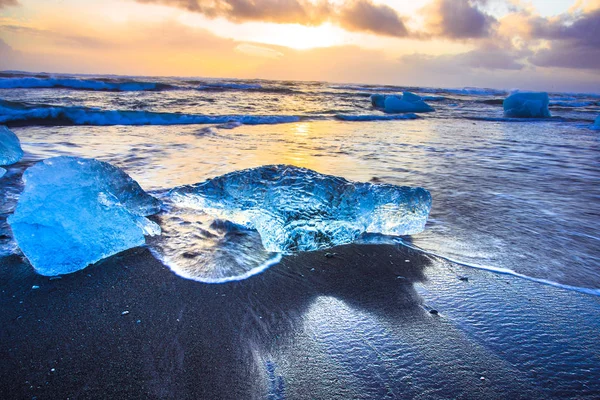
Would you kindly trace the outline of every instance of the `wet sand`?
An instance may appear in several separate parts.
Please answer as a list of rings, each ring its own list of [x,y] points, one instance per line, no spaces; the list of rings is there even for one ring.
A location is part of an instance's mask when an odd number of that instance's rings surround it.
[[[331,250],[288,257],[265,272],[244,281],[217,285],[203,284],[178,277],[152,257],[147,249],[134,249],[57,280],[39,276],[17,256],[0,259],[0,399],[108,398],[227,399],[372,399],[396,398],[527,399],[566,398],[591,399],[600,397],[599,298],[492,273],[460,267],[401,246],[381,245],[348,245]]]

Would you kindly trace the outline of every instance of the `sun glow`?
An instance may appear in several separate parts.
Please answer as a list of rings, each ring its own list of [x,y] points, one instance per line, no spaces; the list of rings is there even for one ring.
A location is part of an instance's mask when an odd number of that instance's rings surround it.
[[[269,24],[262,29],[263,32],[257,32],[253,40],[260,43],[283,46],[300,50],[322,47],[326,47],[344,44],[344,32],[339,28],[335,27],[330,24],[326,24],[314,27],[309,27],[295,24],[279,25]]]

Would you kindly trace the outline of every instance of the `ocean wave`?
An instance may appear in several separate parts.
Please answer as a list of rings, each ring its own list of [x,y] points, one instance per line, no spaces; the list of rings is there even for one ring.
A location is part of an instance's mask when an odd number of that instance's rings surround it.
[[[403,120],[409,120],[421,118],[412,112],[408,114],[382,115],[372,115],[370,114],[364,115],[336,114],[335,117],[340,120],[347,121],[357,121],[361,122],[366,121],[380,121]]]
[[[205,83],[195,88],[198,90],[213,90],[217,91],[224,90],[258,90],[263,89],[263,86],[258,84],[231,83],[223,82],[217,82],[213,83]]]
[[[552,107],[574,108],[578,108],[592,106],[596,105],[596,103],[587,101],[550,101],[549,106]]]
[[[434,252],[421,248],[411,243],[405,241],[400,238],[394,240],[399,244],[400,244],[409,248],[447,261],[459,265],[470,268],[483,270],[504,275],[508,275],[538,283],[562,289],[596,296],[600,296],[600,289],[568,285],[546,279],[533,277],[528,275],[522,274],[510,269],[506,268],[469,263],[465,262]]]
[[[493,89],[489,88],[482,88],[466,87],[464,88],[451,88],[447,89],[441,88],[419,88],[416,91],[424,93],[448,93],[460,95],[477,96],[484,96],[505,95],[509,93],[504,90]]]
[[[500,117],[487,117],[471,116],[467,116],[466,119],[479,121],[498,122],[534,122],[553,121],[560,122],[573,121],[575,120],[556,116],[545,118],[522,118]]]
[[[391,86],[369,86],[347,85],[341,85],[339,86],[330,86],[330,88],[338,90],[350,90],[357,91],[378,92],[399,92],[403,91],[403,87]]]
[[[15,125],[95,125],[99,126],[118,125],[173,125],[196,124],[215,124],[238,123],[248,125],[273,124],[296,122],[300,120],[298,116],[282,115],[211,115],[164,113],[145,111],[105,110],[82,107],[65,107],[46,105],[36,105],[12,102],[0,100],[0,124]]]
[[[202,91],[213,92],[240,91],[267,93],[290,94],[299,94],[304,92],[286,87],[272,86],[264,86],[259,84],[241,83],[216,82],[212,83],[204,83],[194,82],[197,86],[192,87],[191,89]]]
[[[422,100],[425,101],[443,101],[449,99],[443,96],[421,96]]]
[[[174,86],[162,83],[154,82],[130,81],[116,81],[96,79],[57,78],[51,77],[43,78],[35,77],[21,77],[17,78],[0,78],[0,89],[35,88],[47,88],[68,89],[81,90],[104,91],[156,91],[174,89]]]

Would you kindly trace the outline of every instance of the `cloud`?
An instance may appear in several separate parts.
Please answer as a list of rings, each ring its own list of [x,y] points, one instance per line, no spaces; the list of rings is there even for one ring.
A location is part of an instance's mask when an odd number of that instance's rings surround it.
[[[516,71],[524,69],[526,65],[519,61],[531,53],[528,51],[520,51],[510,48],[505,49],[490,43],[468,52],[435,56],[420,54],[409,55],[401,57],[402,64],[413,64],[415,68],[439,74],[469,74],[475,70],[481,70],[492,71],[497,70]]]
[[[0,9],[7,6],[16,6],[19,4],[17,0],[0,0]]]
[[[520,11],[519,18],[522,24],[527,25],[521,30],[530,41],[545,41],[545,45],[535,52],[530,58],[530,62],[537,66],[584,69],[600,69],[600,9],[591,6],[600,7],[600,1],[595,3],[585,2],[574,8],[569,12],[553,18],[545,18],[534,15],[527,11]]]
[[[514,49],[504,49],[494,45],[490,45],[465,53],[454,56],[462,65],[474,68],[493,70],[521,70],[526,66],[519,60],[531,53],[528,51],[518,51]]]
[[[405,26],[403,21],[394,9],[385,5],[376,5],[366,0],[359,0],[351,3],[340,10],[338,17],[338,23],[344,28],[350,31],[365,31],[381,35],[403,37],[408,35],[408,31]]]
[[[140,3],[153,4],[161,4],[185,9],[189,11],[203,14],[210,18],[222,17],[234,22],[259,21],[282,23],[296,23],[304,25],[319,25],[327,19],[332,10],[332,6],[326,1],[321,1],[317,3],[313,3],[306,0],[135,0]]]
[[[421,10],[425,17],[425,21],[428,33],[435,36],[439,36],[454,39],[464,39],[481,38],[490,36],[496,23],[496,19],[481,10],[478,5],[485,2],[481,0],[435,0]]]
[[[249,21],[260,21],[278,23],[294,23],[309,26],[321,25],[326,22],[331,22],[340,26],[349,31],[362,31],[381,35],[401,37],[407,36],[408,32],[402,19],[394,9],[388,6],[375,4],[370,0],[354,0],[340,4],[334,4],[327,0],[319,0],[315,2],[304,0],[143,0],[135,0],[140,3],[151,4],[161,4],[185,9],[189,11],[199,13],[211,18],[221,17],[237,23]]]
[[[104,40],[95,38],[77,35],[72,35],[54,31],[18,25],[3,24],[5,25],[0,25],[0,33],[4,32],[21,35],[35,36],[51,40],[58,44],[74,45],[98,48],[107,46],[108,44]]]

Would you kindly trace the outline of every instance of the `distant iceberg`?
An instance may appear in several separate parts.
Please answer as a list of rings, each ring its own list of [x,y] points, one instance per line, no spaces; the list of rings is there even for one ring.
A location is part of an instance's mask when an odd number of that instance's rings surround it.
[[[435,111],[432,107],[425,103],[421,97],[411,92],[403,92],[403,96],[392,95],[374,94],[370,97],[373,107],[380,109],[387,113],[407,113],[430,112]]]
[[[548,108],[549,104],[549,98],[548,93],[542,92],[516,92],[507,97],[503,102],[504,112],[504,116],[511,118],[549,118],[551,115]]]
[[[431,206],[431,197],[428,191],[422,188],[403,187],[386,184],[356,183],[339,177],[324,175],[308,169],[284,165],[272,165],[234,172],[194,185],[179,187],[170,191],[168,197],[177,207],[200,210],[216,218],[230,221],[245,228],[257,230],[267,251],[287,254],[300,251],[312,251],[352,242],[362,234],[368,232],[389,235],[409,235],[423,231]]]
[[[58,157],[42,161],[26,170],[23,176],[25,187],[13,215],[8,218],[15,240],[36,271],[40,275],[52,276],[75,272],[102,259],[128,249],[145,244],[144,235],[160,234],[160,227],[144,217],[157,213],[161,207],[160,201],[144,192],[140,186],[123,171],[107,163],[91,159],[71,157]]]
[[[0,126],[0,165],[10,165],[15,163],[19,161],[23,156],[23,151],[21,147],[20,142],[17,136],[5,126]]]
[[[594,129],[600,130],[600,116],[599,116],[595,119],[594,126],[593,124]]]

